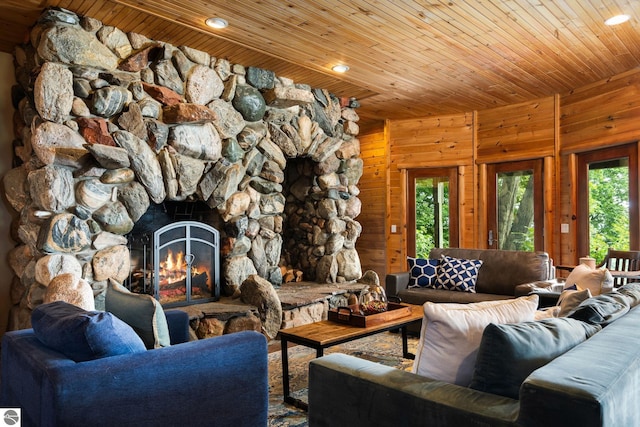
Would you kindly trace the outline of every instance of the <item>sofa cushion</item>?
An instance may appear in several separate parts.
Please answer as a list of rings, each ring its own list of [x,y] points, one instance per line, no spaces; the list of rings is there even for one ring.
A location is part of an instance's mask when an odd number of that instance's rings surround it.
[[[132,327],[144,342],[147,349],[150,349],[170,346],[170,340],[169,331],[165,315],[162,307],[159,302],[149,295],[143,294],[132,293],[123,286],[111,279],[109,279],[105,300],[105,309],[112,313]]]
[[[558,301],[558,305],[560,309],[556,316],[557,317],[564,317],[571,312],[581,303],[592,296],[589,289],[578,290],[572,289],[565,289],[560,295]]]
[[[618,292],[629,297],[630,307],[632,308],[640,303],[640,283],[632,282],[633,283],[628,283],[616,289]]]
[[[461,259],[442,255],[440,261],[437,271],[437,280],[435,286],[438,289],[446,289],[455,291],[476,292],[475,288],[478,272],[483,262],[480,260]]]
[[[632,299],[625,295],[616,291],[612,291],[604,294],[597,295],[582,302],[571,312],[566,316],[568,317],[583,321],[588,323],[601,325],[603,327],[616,320],[628,312],[630,308]]]
[[[46,346],[63,354],[76,362],[80,362],[112,356],[146,351],[145,345],[131,327],[111,313],[98,311],[88,311],[63,301],[57,301],[37,306],[32,312],[31,321],[35,336]]]
[[[538,303],[538,295],[532,295],[514,299],[463,304],[449,303],[432,303],[428,302],[424,304],[424,315],[418,348],[413,368],[414,373],[427,377],[468,387],[472,377],[477,351],[481,341],[484,328],[491,323],[509,323],[533,320]]]
[[[543,252],[516,251],[488,249],[440,248],[433,248],[429,254],[429,258],[439,259],[441,255],[464,259],[478,259],[484,262],[479,270],[476,285],[476,292],[481,293],[507,295],[513,297],[515,287],[519,284],[543,281],[551,279],[552,267],[552,262],[547,253]]]
[[[593,296],[610,291],[613,287],[613,278],[610,272],[605,268],[594,269],[585,264],[579,264],[570,273],[565,282],[565,288],[575,285],[580,289],[589,289]]]
[[[525,322],[517,324],[489,324],[484,330],[479,348],[474,372],[470,387],[474,389],[515,399],[519,399],[519,390],[522,383],[532,372],[584,341],[600,330],[600,326],[588,324],[574,319],[562,318],[552,318],[534,322]]]
[[[436,282],[439,260],[435,259],[427,259],[408,257],[407,258],[410,274],[408,288],[421,287],[433,287]]]

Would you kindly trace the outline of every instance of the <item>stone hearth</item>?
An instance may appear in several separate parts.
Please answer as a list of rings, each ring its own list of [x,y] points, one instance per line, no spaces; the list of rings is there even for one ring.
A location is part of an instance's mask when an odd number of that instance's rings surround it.
[[[107,280],[125,281],[131,269],[127,235],[150,207],[171,202],[202,203],[212,212],[207,222],[221,232],[222,288],[226,296],[239,297],[241,285],[254,274],[278,288],[282,284],[281,266],[303,270],[305,280],[323,283],[347,283],[362,276],[355,244],[362,228],[355,219],[362,209],[357,185],[362,173],[355,100],[337,97],[256,67],[245,67],[185,46],[175,46],[104,25],[100,21],[58,9],[47,9],[32,28],[28,42],[15,49],[17,86],[13,89],[15,138],[13,149],[15,167],[4,176],[4,188],[7,200],[17,214],[12,226],[12,238],[18,243],[9,260],[15,275],[12,283],[10,329],[30,327],[30,311],[40,303],[58,298],[50,285],[57,276],[68,273],[67,280],[74,289],[91,289],[98,309],[102,307]]]
[[[329,309],[345,304],[349,295],[353,293],[357,294],[368,284],[356,282],[340,284],[324,284],[312,282],[283,283],[276,291],[281,302],[282,310],[282,318],[281,329],[303,325],[327,319],[327,313]],[[255,330],[260,332],[262,327],[260,310],[254,306],[242,303],[238,299],[223,297],[220,301],[174,308],[189,313],[192,339],[203,339],[243,330]]]

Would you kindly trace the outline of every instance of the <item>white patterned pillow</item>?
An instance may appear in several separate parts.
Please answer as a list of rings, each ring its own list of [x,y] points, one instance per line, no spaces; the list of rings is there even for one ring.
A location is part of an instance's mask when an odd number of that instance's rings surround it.
[[[441,261],[438,268],[437,279],[435,286],[438,289],[469,292],[476,293],[475,287],[478,271],[484,261],[480,260],[469,260],[450,257],[445,255],[441,255]]]
[[[437,271],[439,260],[437,259],[427,259],[407,257],[409,267],[410,275],[408,288],[433,287],[436,282],[437,276]]]

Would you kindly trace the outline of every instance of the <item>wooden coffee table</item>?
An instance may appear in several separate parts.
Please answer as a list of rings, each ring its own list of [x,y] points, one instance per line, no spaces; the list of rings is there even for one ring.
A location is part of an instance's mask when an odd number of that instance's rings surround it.
[[[387,331],[400,329],[402,336],[402,345],[403,357],[413,359],[414,355],[408,352],[407,335],[407,326],[412,323],[421,320],[423,316],[423,307],[419,305],[410,305],[411,313],[406,316],[367,327],[358,327],[327,320],[313,323],[306,325],[284,329],[279,332],[281,343],[281,350],[283,378],[283,387],[284,401],[304,410],[308,409],[308,404],[290,395],[288,349],[288,342],[316,349],[316,357],[323,356],[324,349],[333,346]]]

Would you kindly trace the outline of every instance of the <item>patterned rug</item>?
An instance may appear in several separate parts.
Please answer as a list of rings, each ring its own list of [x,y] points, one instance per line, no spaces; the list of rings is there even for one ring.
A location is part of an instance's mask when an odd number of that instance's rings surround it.
[[[402,339],[399,333],[385,332],[326,349],[325,354],[341,352],[396,368],[410,371],[414,361],[402,358]],[[281,351],[269,353],[269,427],[307,427],[307,422],[306,412],[291,405],[283,403]],[[308,364],[315,356],[315,350],[301,346],[289,347],[290,390],[294,397],[307,401]],[[409,351],[415,354],[418,341],[418,337],[409,337]]]

